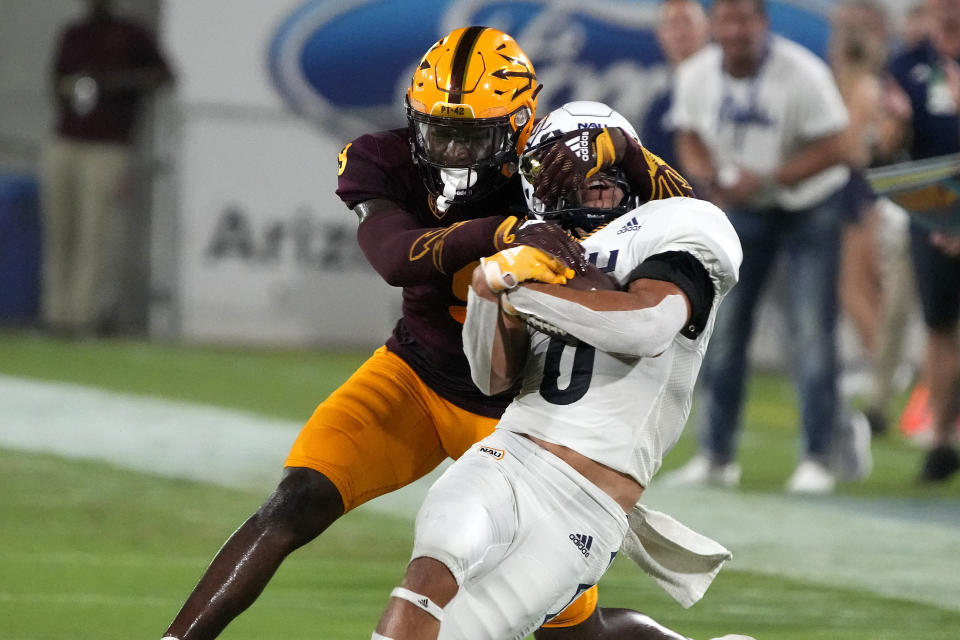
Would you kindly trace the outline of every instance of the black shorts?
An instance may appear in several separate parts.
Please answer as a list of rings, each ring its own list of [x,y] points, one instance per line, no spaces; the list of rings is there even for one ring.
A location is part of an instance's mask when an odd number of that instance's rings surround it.
[[[867,180],[863,171],[854,169],[850,173],[849,182],[842,188],[842,196],[844,200],[844,222],[854,224],[860,221],[865,211],[874,205],[878,198],[871,185]]]
[[[960,258],[950,258],[929,241],[930,230],[911,222],[911,252],[913,261],[915,278],[920,296],[925,323],[931,329],[947,329],[955,327],[960,317]]]

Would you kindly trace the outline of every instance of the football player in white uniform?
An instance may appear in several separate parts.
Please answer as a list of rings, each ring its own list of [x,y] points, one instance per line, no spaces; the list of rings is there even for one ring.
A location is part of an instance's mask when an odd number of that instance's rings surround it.
[[[545,117],[533,134],[521,164],[529,206],[537,217],[553,219],[579,237],[590,262],[608,275],[611,285],[589,288],[573,284],[543,284],[532,280],[562,281],[573,273],[528,247],[516,247],[485,259],[473,274],[463,341],[475,384],[489,394],[520,384],[522,390],[503,415],[494,434],[477,443],[433,485],[417,517],[413,558],[372,638],[522,639],[599,580],[621,547],[685,607],[699,599],[729,554],[722,546],[637,503],[646,486],[681,433],[690,409],[692,391],[721,301],[736,281],[742,255],[737,235],[723,213],[711,203],[691,198],[669,198],[633,207],[626,182],[600,160],[594,141],[614,127],[636,139],[634,129],[618,114],[600,103],[571,103]],[[598,166],[576,189],[564,188],[549,206],[534,196],[537,168],[546,172],[554,143],[574,145],[584,139],[584,157]],[[679,559],[685,571],[672,572]]]

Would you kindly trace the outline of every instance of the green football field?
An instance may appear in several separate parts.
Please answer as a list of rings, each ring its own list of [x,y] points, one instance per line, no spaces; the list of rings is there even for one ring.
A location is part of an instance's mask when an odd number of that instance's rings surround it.
[[[290,352],[191,347],[123,341],[62,342],[17,332],[0,333],[0,640],[158,638],[225,538],[258,506],[275,479],[269,472],[286,451],[246,451],[245,466],[265,466],[268,475],[245,481],[212,483],[179,478],[177,452],[154,444],[165,429],[176,433],[182,451],[227,468],[240,441],[207,438],[208,420],[240,420],[251,429],[261,420],[283,442],[316,405],[364,359],[365,353]],[[834,497],[787,497],[780,488],[796,462],[796,414],[789,385],[777,376],[760,375],[752,381],[741,452],[744,474],[741,490],[669,492],[650,487],[649,503],[730,547],[734,555],[701,602],[685,611],[625,559],[619,559],[601,583],[601,604],[641,609],[662,623],[698,640],[737,631],[765,639],[950,639],[960,638],[960,477],[942,487],[920,487],[913,480],[923,454],[894,433],[874,442],[875,472],[865,483],[841,486]],[[369,638],[390,589],[396,585],[409,554],[414,503],[384,501],[368,505],[338,521],[326,534],[289,558],[257,603],[226,630],[225,639]],[[130,464],[96,459],[97,429],[112,421],[120,426],[113,439],[153,453],[143,471]],[[694,448],[690,432],[664,462],[667,469],[683,464]],[[143,412],[131,408],[158,398],[170,399]],[[81,460],[55,453],[88,447]],[[169,423],[149,424],[155,415],[176,416]],[[24,435],[31,430],[44,434],[39,444]],[[204,413],[208,404],[221,413]]]

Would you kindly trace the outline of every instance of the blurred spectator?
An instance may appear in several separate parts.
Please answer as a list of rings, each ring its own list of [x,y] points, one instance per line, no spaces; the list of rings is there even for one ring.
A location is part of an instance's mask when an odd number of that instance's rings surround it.
[[[929,19],[925,4],[926,0],[923,0],[913,5],[905,14],[903,24],[901,28],[901,46],[903,50],[911,49],[917,46],[926,40],[929,36],[930,30]]]
[[[740,281],[717,319],[715,348],[706,358],[703,369],[701,453],[667,478],[672,484],[715,483],[731,486],[738,484],[741,470],[735,460],[747,369],[747,350],[759,296],[778,255],[785,254],[790,272],[792,361],[799,395],[805,444],[801,460],[786,486],[791,492],[831,492],[836,480],[827,465],[835,428],[839,421],[835,332],[837,313],[837,281],[841,232],[842,189],[849,179],[843,135],[849,118],[827,65],[804,47],[770,33],[764,0],[714,0],[709,18],[715,41],[678,68],[672,116],[677,130],[677,153],[686,176],[693,179],[697,189],[725,209],[741,239],[744,255]]]
[[[886,431],[888,404],[908,313],[910,280],[905,231],[898,233],[881,216],[890,209],[888,203],[880,202],[864,177],[863,169],[875,163],[889,161],[899,145],[899,133],[904,121],[910,117],[910,104],[902,90],[884,78],[889,38],[886,10],[873,0],[846,0],[832,13],[829,59],[839,89],[850,116],[845,142],[852,171],[845,193],[848,222],[843,233],[839,294],[842,307],[856,329],[870,362],[871,384],[864,412],[874,433]],[[886,250],[881,261],[881,239]]]
[[[925,377],[929,386],[929,403],[934,425],[934,439],[921,470],[920,479],[929,482],[944,481],[960,469],[960,461],[955,442],[955,427],[960,410],[960,346],[957,339],[957,322],[960,317],[960,257],[948,254],[951,244],[943,237],[932,238],[929,230],[912,221],[911,226],[911,250],[927,333]],[[960,94],[960,0],[928,0],[925,6],[928,16],[929,35],[925,40],[898,55],[890,64],[890,73],[909,96],[913,113],[910,129],[905,133],[911,158],[920,159],[960,152],[960,127],[958,123],[958,105]]]
[[[698,0],[666,0],[660,5],[656,32],[658,41],[667,61],[671,77],[668,86],[658,96],[653,99],[644,117],[641,132],[641,139],[645,147],[652,150],[671,166],[678,167],[675,152],[674,129],[667,117],[672,103],[673,83],[673,75],[678,65],[705,46],[709,39],[709,27],[703,7]]]
[[[110,237],[115,225],[122,193],[127,190],[131,160],[131,141],[141,101],[147,93],[173,78],[152,37],[140,25],[112,14],[109,0],[86,0],[86,14],[78,21],[67,26],[60,35],[52,76],[58,119],[56,131],[42,159],[42,204],[44,223],[44,248],[42,322],[51,331],[72,335],[85,335],[101,330],[111,306],[111,285],[116,282]]]

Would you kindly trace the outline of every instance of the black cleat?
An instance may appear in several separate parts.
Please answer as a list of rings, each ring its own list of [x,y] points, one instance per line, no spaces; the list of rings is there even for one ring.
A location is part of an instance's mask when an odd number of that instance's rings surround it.
[[[874,436],[884,435],[888,429],[888,421],[885,412],[880,409],[871,407],[864,410],[863,412],[869,424],[871,432]]]
[[[947,445],[938,445],[928,451],[920,473],[920,482],[927,483],[943,482],[948,479],[960,469],[960,455],[954,447]]]

